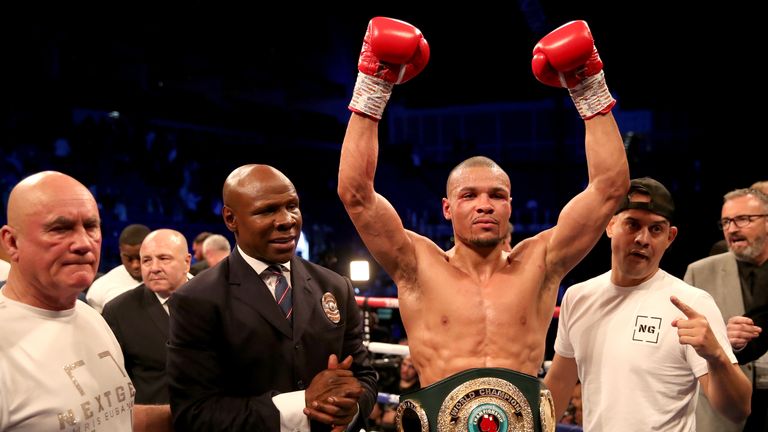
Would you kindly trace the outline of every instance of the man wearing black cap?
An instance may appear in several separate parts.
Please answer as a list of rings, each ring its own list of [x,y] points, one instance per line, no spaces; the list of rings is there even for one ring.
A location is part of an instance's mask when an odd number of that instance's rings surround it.
[[[660,183],[650,178],[632,179],[628,194],[605,230],[611,241],[612,267],[609,272],[569,288],[562,301],[553,363],[544,380],[552,393],[557,413],[563,413],[577,378],[582,384],[584,430],[594,431],[647,431],[652,430],[687,431],[696,430],[694,414],[699,383],[719,412],[734,421],[740,421],[749,414],[751,390],[749,382],[740,371],[729,343],[724,322],[711,296],[702,290],[690,286],[659,268],[660,260],[677,235],[677,227],[672,226],[674,203],[668,190]]]

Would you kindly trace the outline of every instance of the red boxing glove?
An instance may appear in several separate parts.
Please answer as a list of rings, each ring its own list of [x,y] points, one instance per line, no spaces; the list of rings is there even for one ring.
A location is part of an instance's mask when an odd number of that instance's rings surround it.
[[[383,111],[390,96],[393,85],[403,83],[414,77],[423,70],[429,60],[429,47],[420,30],[408,23],[390,18],[376,17],[369,22],[358,64],[359,72],[352,99],[349,106],[350,111],[364,114],[375,119],[381,119]]]
[[[603,64],[594,45],[594,41],[586,21],[572,21],[554,30],[540,40],[533,50],[532,69],[537,79],[543,83],[551,86],[568,88],[577,109],[584,120],[589,119],[600,113],[608,113],[616,103],[606,85],[603,70]]]

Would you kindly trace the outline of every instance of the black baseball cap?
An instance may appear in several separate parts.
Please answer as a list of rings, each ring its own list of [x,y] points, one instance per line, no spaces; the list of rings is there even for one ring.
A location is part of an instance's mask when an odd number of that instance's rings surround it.
[[[654,179],[646,177],[631,180],[629,191],[621,204],[615,214],[630,209],[639,209],[646,210],[664,217],[671,222],[673,219],[675,208],[674,202],[670,193],[664,185]],[[631,201],[630,199],[633,193],[638,193],[650,196],[650,201],[646,202],[642,201]]]

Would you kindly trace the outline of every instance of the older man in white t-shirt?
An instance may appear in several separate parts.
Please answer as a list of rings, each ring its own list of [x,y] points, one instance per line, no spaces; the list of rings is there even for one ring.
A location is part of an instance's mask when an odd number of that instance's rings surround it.
[[[7,279],[10,268],[10,264],[2,259],[0,259],[0,282],[4,281]]]

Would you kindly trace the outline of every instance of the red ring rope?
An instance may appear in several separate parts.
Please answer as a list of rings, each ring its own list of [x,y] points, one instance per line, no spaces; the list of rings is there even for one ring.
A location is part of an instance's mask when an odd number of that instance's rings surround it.
[[[373,297],[355,296],[358,305],[365,307],[382,308],[399,308],[399,302],[397,298]],[[554,309],[553,318],[559,318],[560,309],[559,305]]]

